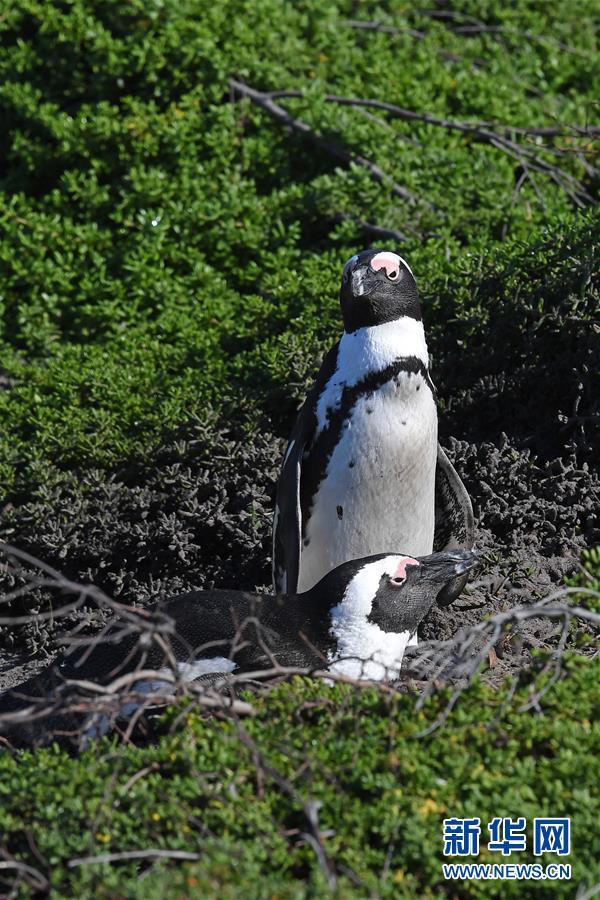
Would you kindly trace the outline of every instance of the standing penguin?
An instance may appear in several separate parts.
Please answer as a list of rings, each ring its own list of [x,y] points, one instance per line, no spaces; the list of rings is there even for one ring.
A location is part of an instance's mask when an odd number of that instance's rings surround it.
[[[399,546],[415,557],[438,550],[473,546],[474,526],[472,507],[465,487],[437,441],[436,393],[429,374],[429,362],[416,283],[409,265],[395,253],[369,249],[351,258],[344,267],[340,295],[345,333],[325,357],[315,383],[299,413],[286,453],[278,485],[274,525],[273,574],[275,590],[291,593],[306,591],[339,564]],[[456,578],[437,599],[443,605],[453,601],[464,585],[465,578]]]

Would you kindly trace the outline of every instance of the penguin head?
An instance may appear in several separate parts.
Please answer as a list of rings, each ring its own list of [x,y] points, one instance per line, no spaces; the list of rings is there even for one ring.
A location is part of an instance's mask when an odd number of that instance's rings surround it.
[[[402,258],[393,252],[371,249],[353,256],[344,267],[340,292],[340,300],[345,330],[349,334],[360,328],[378,325],[407,316],[421,321],[421,314],[417,286],[410,267]]]
[[[416,558],[401,556],[386,556],[387,563],[371,602],[371,610],[367,620],[376,624],[384,631],[415,631],[436,601],[439,593],[455,578],[472,570],[479,563],[479,556],[476,551],[456,549],[439,552]]]
[[[384,632],[414,633],[435,602],[440,591],[455,578],[468,572],[478,564],[479,553],[469,550],[448,550],[416,558],[397,554],[383,554],[350,561],[334,569],[309,591],[319,603],[327,596],[336,604],[334,612],[339,622],[347,622],[350,628],[359,618],[376,625]]]

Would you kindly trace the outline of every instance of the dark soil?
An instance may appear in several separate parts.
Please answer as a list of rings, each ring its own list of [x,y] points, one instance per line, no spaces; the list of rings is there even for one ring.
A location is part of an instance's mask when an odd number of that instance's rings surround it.
[[[547,594],[575,569],[582,549],[600,543],[600,454],[598,450],[600,341],[588,322],[560,337],[560,321],[548,329],[513,335],[505,356],[476,346],[469,357],[446,348],[437,375],[445,408],[440,417],[440,436],[472,497],[477,523],[476,546],[488,552],[484,573],[452,607],[434,610],[421,631],[424,639],[442,639],[508,605],[527,603]],[[216,587],[268,589],[270,581],[271,523],[275,483],[284,447],[284,438],[292,424],[286,420],[251,428],[248,423],[196,426],[160,452],[153,462],[109,477],[103,472],[89,472],[78,478],[71,476],[36,501],[2,511],[3,538],[78,581],[93,582],[121,602],[144,604],[191,589]],[[26,626],[3,626],[0,632],[4,653],[39,666],[39,658],[51,658],[57,651],[58,626],[33,622]],[[12,608],[21,613],[48,607],[48,593],[38,588]],[[535,619],[528,627],[533,643],[543,646],[554,628]],[[0,668],[0,686],[20,682],[31,668]],[[523,665],[523,649],[507,652],[500,666],[504,672]],[[105,614],[90,608],[78,614],[94,630]],[[5,574],[2,587],[12,589],[19,580]]]

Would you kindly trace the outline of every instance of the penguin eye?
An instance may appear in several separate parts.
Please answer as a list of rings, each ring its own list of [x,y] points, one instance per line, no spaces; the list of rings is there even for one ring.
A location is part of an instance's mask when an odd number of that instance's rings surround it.
[[[405,577],[394,576],[396,577],[391,577],[389,581],[391,586],[396,587],[398,587],[404,584],[404,583],[406,579]]]
[[[389,280],[393,281],[397,281],[399,278],[399,272],[400,271],[397,270],[387,273],[387,276]]]

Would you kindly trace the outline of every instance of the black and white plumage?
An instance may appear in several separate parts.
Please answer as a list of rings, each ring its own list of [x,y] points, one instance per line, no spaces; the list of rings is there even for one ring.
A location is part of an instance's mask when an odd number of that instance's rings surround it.
[[[161,641],[152,641],[129,628],[126,621],[118,621],[104,637],[72,652],[61,663],[0,698],[0,714],[24,708],[35,699],[63,696],[70,681],[107,685],[131,672],[147,672],[134,687],[141,693],[159,692],[167,686],[160,678],[161,672],[172,672],[173,660],[182,681],[266,669],[275,665],[317,669],[375,681],[398,677],[407,644],[415,642],[417,629],[446,585],[457,577],[464,577],[477,563],[476,552],[457,550],[433,554],[417,559],[401,554],[382,554],[345,563],[331,572],[309,591],[296,596],[258,594],[229,590],[196,591],[157,605],[152,611],[160,627]],[[105,714],[81,727],[88,739],[106,732],[110,724]],[[130,715],[139,704],[129,702],[117,710],[117,715]]]
[[[408,264],[394,253],[369,249],[351,258],[344,268],[340,296],[344,325],[343,335],[325,358],[314,385],[300,411],[287,448],[278,485],[274,525],[273,574],[275,590],[293,593],[307,590],[332,569],[344,562],[400,546],[413,556],[423,556],[435,550],[472,547],[474,534],[472,507],[464,485],[437,441],[437,411],[416,283]],[[464,586],[464,579],[451,583],[440,597],[441,604],[451,602]]]

